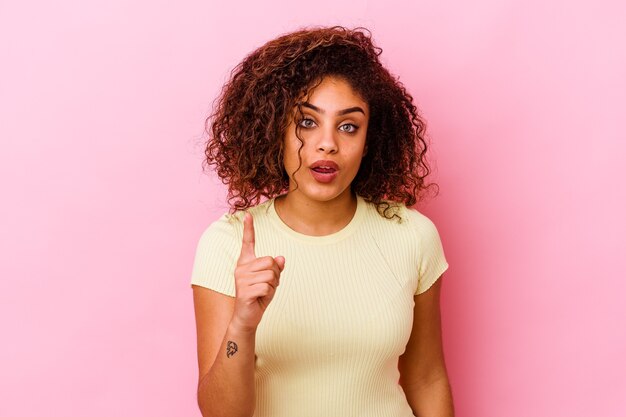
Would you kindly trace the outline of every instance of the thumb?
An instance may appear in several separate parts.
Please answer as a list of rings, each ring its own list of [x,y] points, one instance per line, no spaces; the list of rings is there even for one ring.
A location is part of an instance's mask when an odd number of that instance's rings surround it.
[[[281,272],[284,270],[285,262],[285,258],[282,256],[278,256],[274,258],[275,260],[278,264],[279,268]]]

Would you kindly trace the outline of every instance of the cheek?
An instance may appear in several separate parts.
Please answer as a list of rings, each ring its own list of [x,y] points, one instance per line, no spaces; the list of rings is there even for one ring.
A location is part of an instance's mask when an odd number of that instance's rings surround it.
[[[366,140],[359,140],[359,141],[351,144],[349,149],[347,149],[351,159],[353,160],[362,158],[364,152],[366,148],[365,141]]]
[[[298,150],[300,146],[298,139],[289,135],[285,139],[284,143],[284,147],[283,162],[286,169],[290,172],[296,169],[299,165]]]

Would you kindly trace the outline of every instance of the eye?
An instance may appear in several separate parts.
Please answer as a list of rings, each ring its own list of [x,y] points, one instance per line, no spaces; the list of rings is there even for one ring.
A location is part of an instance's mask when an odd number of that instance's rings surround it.
[[[315,123],[313,119],[308,118],[304,118],[300,120],[299,125],[304,128],[307,129],[314,127]]]
[[[358,130],[358,126],[355,125],[350,123],[346,123],[348,124],[341,125],[340,128],[343,132],[350,133],[354,133]]]

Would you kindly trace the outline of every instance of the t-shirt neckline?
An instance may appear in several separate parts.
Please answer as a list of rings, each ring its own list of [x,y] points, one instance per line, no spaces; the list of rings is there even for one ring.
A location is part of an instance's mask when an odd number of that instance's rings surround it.
[[[366,202],[361,196],[357,194],[357,206],[354,215],[348,224],[341,229],[331,234],[320,236],[307,235],[296,231],[292,229],[281,219],[276,210],[274,205],[275,197],[270,200],[268,213],[271,221],[281,232],[293,238],[303,242],[318,244],[326,244],[336,242],[345,238],[355,232],[364,217],[366,208]]]

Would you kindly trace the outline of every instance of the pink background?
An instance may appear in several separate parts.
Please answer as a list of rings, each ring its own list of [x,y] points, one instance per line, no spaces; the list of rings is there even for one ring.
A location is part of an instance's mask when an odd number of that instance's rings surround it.
[[[249,52],[275,36],[308,24],[365,25],[371,29],[389,68],[405,83],[427,120],[439,197],[420,207],[438,226],[449,263],[442,298],[445,351],[458,417],[599,416],[620,417],[626,414],[625,247],[625,188],[626,8],[623,1],[549,1],[405,2],[383,1],[252,2],[80,1],[59,0],[54,2],[0,2],[0,135],[2,142],[0,176],[2,180],[0,290],[0,416],[197,416],[195,328],[189,279],[197,240],[205,227],[226,209],[222,184],[201,172],[204,117],[231,68]]]

